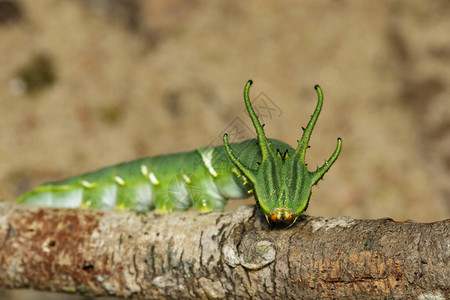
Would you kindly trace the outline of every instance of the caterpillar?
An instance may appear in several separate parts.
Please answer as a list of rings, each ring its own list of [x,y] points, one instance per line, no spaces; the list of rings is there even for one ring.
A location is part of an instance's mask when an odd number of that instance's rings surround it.
[[[227,199],[244,198],[253,194],[257,205],[270,225],[292,225],[301,213],[307,209],[312,192],[311,190],[330,168],[339,156],[343,141],[338,137],[334,154],[312,173],[307,168],[305,156],[311,134],[322,108],[323,102],[323,94],[319,85],[314,86],[318,96],[316,108],[295,149],[282,141],[267,138],[250,101],[249,92],[253,81],[249,80],[244,89],[244,100],[248,113],[257,133],[257,138],[237,143],[229,143],[227,133],[223,137],[223,145],[214,147],[201,147],[191,152],[179,153],[143,158],[112,166],[57,182],[44,184],[24,194],[17,199],[18,203],[75,208],[79,207],[106,210],[121,209],[145,212],[154,209],[165,212],[186,210],[192,206],[202,211],[219,211],[224,209]]]

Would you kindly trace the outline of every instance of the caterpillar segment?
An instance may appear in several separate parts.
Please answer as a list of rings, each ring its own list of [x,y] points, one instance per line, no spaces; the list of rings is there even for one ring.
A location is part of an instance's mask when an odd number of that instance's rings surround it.
[[[162,212],[183,211],[192,206],[202,211],[223,210],[228,199],[243,198],[254,195],[257,205],[271,225],[291,226],[307,207],[312,194],[311,190],[335,162],[341,152],[342,142],[338,137],[336,149],[327,161],[311,173],[307,168],[305,157],[312,131],[322,108],[323,94],[319,86],[315,86],[318,97],[317,106],[312,116],[299,141],[296,149],[281,141],[267,138],[250,101],[249,92],[252,81],[248,81],[244,90],[244,99],[247,110],[257,133],[257,139],[252,139],[239,143],[229,143],[227,133],[223,138],[223,145],[215,147],[201,147],[191,152],[180,153],[143,158],[74,177],[58,182],[45,184],[19,197],[17,202],[47,206],[54,206],[75,208],[80,207],[106,210],[121,209],[145,212],[154,209]]]
[[[227,199],[243,198],[248,197],[248,191],[252,185],[244,184],[245,178],[235,167],[228,158],[222,145],[217,147],[202,147],[192,152],[172,154],[140,159],[74,177],[58,182],[45,184],[21,196],[16,202],[47,206],[99,209],[103,210],[122,209],[138,211],[146,211],[154,209],[161,211],[183,211],[192,206],[202,211],[223,210]],[[250,146],[257,147],[255,140],[236,144],[237,148],[245,149]]]

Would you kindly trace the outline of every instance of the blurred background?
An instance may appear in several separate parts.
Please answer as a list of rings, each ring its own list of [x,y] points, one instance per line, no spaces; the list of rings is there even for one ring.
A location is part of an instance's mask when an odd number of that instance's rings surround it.
[[[264,122],[266,134],[295,146],[316,105],[315,84],[321,84],[325,97],[323,110],[312,136],[306,160],[311,170],[332,154],[338,136],[344,140],[340,157],[314,192],[307,214],[329,217],[347,215],[359,218],[378,218],[411,219],[425,223],[450,217],[450,2],[443,0],[428,2],[418,1],[284,1],[277,3],[186,0],[151,1],[137,0],[51,0],[29,1],[0,0],[0,200],[9,201],[37,185],[140,157],[192,150],[200,146],[220,145],[223,132],[237,132],[236,140],[253,137],[253,129],[244,108],[242,93],[246,80],[254,79],[251,96]],[[231,201],[231,208],[244,202]]]

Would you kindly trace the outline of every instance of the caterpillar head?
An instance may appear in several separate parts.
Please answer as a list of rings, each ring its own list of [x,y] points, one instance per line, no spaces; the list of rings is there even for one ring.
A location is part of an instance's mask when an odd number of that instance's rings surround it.
[[[341,150],[342,142],[338,137],[336,149],[328,161],[326,160],[324,164],[313,172],[308,171],[305,162],[305,156],[311,133],[313,129],[321,110],[323,102],[323,96],[322,91],[318,85],[315,86],[318,96],[318,103],[309,123],[305,129],[296,149],[293,153],[275,151],[266,137],[264,133],[263,127],[260,123],[254,111],[249,98],[249,90],[253,81],[249,80],[246,85],[244,91],[244,99],[248,112],[256,130],[261,153],[262,160],[257,169],[253,169],[245,165],[233,152],[229,144],[227,134],[224,135],[223,139],[227,154],[231,160],[247,178],[253,185],[255,198],[270,225],[274,225],[289,226],[293,224],[301,213],[306,210],[312,193],[311,189],[324,175],[336,160]]]

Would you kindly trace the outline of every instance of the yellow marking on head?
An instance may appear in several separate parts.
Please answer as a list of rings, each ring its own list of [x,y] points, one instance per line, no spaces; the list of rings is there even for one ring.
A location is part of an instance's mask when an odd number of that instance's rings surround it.
[[[249,194],[253,193],[253,189],[249,189],[251,190],[248,190],[248,194]]]
[[[290,210],[282,208],[276,210],[272,213],[269,215],[271,221],[275,223],[278,222],[287,222],[293,219],[294,217],[294,215]]]

